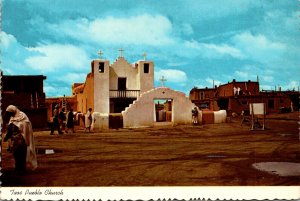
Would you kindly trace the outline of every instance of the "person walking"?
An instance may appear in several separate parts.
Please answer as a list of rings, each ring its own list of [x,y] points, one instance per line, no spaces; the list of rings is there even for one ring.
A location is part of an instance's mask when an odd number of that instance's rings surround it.
[[[27,164],[32,170],[34,170],[38,167],[37,158],[35,150],[34,138],[33,134],[32,125],[29,119],[25,113],[19,110],[16,106],[13,105],[9,105],[6,109],[6,114],[9,118],[9,125],[13,124],[14,125],[18,128],[18,130],[24,139],[26,146],[26,163],[25,168]]]
[[[50,135],[54,135],[54,131],[57,130],[59,134],[59,135],[63,134],[63,133],[60,128],[59,117],[58,118],[59,112],[59,105],[56,105],[54,110],[53,113],[53,123],[51,129]]]
[[[66,126],[66,119],[65,108],[63,107],[61,111],[59,113],[58,117],[61,131],[64,131]]]
[[[194,125],[198,124],[198,109],[199,108],[195,107],[194,108],[192,111],[192,122]]]
[[[91,131],[92,119],[92,108],[89,108],[88,111],[85,116],[85,132],[88,128],[89,133]]]
[[[68,133],[70,129],[72,132],[73,133],[75,133],[74,126],[74,118],[73,109],[71,108],[67,114],[67,118],[66,123],[67,121],[66,125],[67,129],[66,128],[66,133]]]

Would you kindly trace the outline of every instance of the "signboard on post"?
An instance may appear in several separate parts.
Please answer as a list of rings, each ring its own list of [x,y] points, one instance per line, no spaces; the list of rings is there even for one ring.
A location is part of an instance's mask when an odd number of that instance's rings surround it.
[[[259,125],[258,117],[257,115],[261,116],[262,114],[263,118],[263,122],[262,129],[260,130],[264,130],[265,128],[265,116],[266,112],[265,103],[250,103],[249,105],[250,109],[251,121],[251,130],[255,130],[257,124]]]

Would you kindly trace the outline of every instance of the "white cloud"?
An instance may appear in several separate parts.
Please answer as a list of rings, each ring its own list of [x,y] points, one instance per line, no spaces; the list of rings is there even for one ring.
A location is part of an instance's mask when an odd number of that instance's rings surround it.
[[[169,82],[174,83],[178,83],[176,84],[185,83],[187,81],[187,77],[186,73],[180,70],[170,69],[162,69],[158,71],[155,71],[155,81],[159,81],[159,80],[163,75],[167,80],[166,84],[167,83]]]
[[[203,44],[203,45],[205,48],[210,49],[222,55],[226,55],[226,54],[236,58],[240,58],[243,57],[240,51],[239,50],[239,49],[233,47],[226,44],[222,44],[218,45],[214,44]]]
[[[270,41],[266,36],[260,34],[256,35],[254,35],[248,32],[246,32],[239,34],[235,35],[232,39],[232,43],[233,42],[235,47],[240,50],[245,57],[248,58],[252,59],[265,63],[272,60],[280,58],[282,55],[286,50],[286,45],[282,43]]]
[[[243,56],[239,49],[236,48],[232,46],[225,44],[220,44],[204,43],[200,43],[194,40],[190,40],[192,41],[186,41],[185,40],[184,45],[189,51],[185,54],[195,55],[195,54],[203,57],[212,58],[217,58],[221,57],[230,56],[236,58],[243,58]]]
[[[44,73],[57,71],[58,73],[67,69],[82,69],[89,64],[90,60],[84,50],[75,46],[71,45],[53,44],[43,45],[36,47],[27,49],[33,52],[38,53],[38,55],[29,57],[25,60],[25,64],[34,69]]]
[[[170,21],[165,17],[161,15],[151,15],[146,14],[142,15],[134,16],[126,18],[109,17],[103,18],[98,18],[92,21],[90,21],[85,18],[74,20],[70,20],[64,21],[59,24],[52,24],[48,25],[49,28],[57,33],[62,33],[68,36],[75,38],[79,40],[84,40],[101,44],[131,44],[135,45],[139,44],[154,45],[164,45],[169,44],[173,42],[172,38],[170,35],[172,32],[172,25]]]
[[[14,36],[10,34],[8,34],[5,32],[1,31],[1,49],[4,48],[2,49],[6,49],[13,44],[17,42]]]

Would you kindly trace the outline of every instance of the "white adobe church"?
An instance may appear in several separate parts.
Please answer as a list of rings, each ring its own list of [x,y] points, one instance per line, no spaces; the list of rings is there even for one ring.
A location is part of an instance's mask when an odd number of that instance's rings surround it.
[[[140,60],[132,64],[127,62],[123,55],[123,49],[120,49],[120,55],[115,62],[111,64],[108,60],[102,59],[96,59],[91,62],[91,71],[86,78],[85,83],[73,83],[72,90],[77,102],[77,111],[87,112],[88,108],[92,108],[94,112],[94,117],[95,121],[94,126],[94,130],[103,129],[109,129],[109,116],[113,113],[118,113],[122,115],[123,123],[123,127],[151,127],[160,124],[167,124],[174,125],[191,123],[191,111],[195,106],[184,93],[175,91],[165,86],[154,88],[154,65],[153,61],[146,60],[146,55],[144,52],[144,60]],[[201,123],[201,111],[199,114],[199,120]],[[100,56],[103,52],[99,52]]]

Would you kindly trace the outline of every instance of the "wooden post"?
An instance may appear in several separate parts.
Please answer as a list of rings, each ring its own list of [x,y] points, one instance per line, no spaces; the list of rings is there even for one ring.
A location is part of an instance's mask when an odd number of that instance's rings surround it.
[[[254,114],[253,103],[250,104],[251,108],[251,130],[254,130]]]

